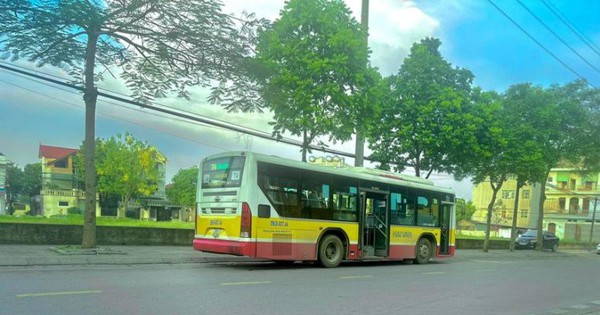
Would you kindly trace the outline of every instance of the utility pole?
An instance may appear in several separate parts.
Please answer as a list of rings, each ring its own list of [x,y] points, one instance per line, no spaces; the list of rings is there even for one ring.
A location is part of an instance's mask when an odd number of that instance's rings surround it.
[[[356,131],[355,156],[355,166],[362,167],[364,163],[364,149],[365,141],[364,126],[358,126],[357,124]],[[368,27],[369,5],[369,0],[362,0],[361,19],[361,24],[365,30],[365,45],[369,46],[368,45]],[[368,59],[364,61],[368,63]]]
[[[594,209],[592,215],[592,219],[590,233],[589,239],[588,243],[591,249],[593,249],[593,245],[592,243],[593,239],[594,227],[596,215],[596,213],[598,202],[598,196],[596,196],[594,204]]]

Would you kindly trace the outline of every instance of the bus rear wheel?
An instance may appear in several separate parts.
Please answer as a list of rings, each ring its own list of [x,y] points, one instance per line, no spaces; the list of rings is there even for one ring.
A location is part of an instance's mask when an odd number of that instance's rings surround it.
[[[422,237],[417,244],[416,251],[416,257],[414,261],[418,264],[427,264],[431,258],[432,252],[431,246],[430,242],[426,239]]]
[[[333,268],[339,266],[343,258],[344,253],[344,249],[343,245],[341,241],[337,236],[333,235],[326,235],[321,241],[319,245],[319,253],[318,258],[321,265],[327,268]]]

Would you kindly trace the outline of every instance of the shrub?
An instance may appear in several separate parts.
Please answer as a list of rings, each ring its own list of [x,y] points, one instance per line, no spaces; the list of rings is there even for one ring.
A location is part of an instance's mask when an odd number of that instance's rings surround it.
[[[78,207],[74,206],[67,209],[67,214],[72,215],[81,215],[82,213],[81,209]]]

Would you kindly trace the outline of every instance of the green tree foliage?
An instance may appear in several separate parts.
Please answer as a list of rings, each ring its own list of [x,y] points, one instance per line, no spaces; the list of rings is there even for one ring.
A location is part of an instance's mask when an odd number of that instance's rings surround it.
[[[8,204],[10,205],[12,201],[17,200],[18,196],[22,193],[24,186],[23,171],[19,166],[12,163],[9,163],[7,167],[6,174],[6,184],[8,199],[9,197]]]
[[[23,174],[23,188],[20,192],[30,197],[34,196],[39,195],[42,188],[42,167],[41,163],[34,163],[32,164],[28,164],[24,167]]]
[[[196,199],[196,193],[199,170],[197,166],[179,170],[177,174],[173,177],[171,186],[166,191],[167,197],[172,203],[184,206],[190,208],[194,207]]]
[[[8,200],[9,208],[13,202],[29,202],[31,205],[31,198],[34,196],[39,195],[42,187],[42,172],[41,163],[27,164],[22,171],[16,164],[9,163],[7,170],[7,186]]]
[[[416,175],[427,177],[434,171],[452,173],[458,163],[463,162],[464,152],[469,152],[476,143],[475,129],[478,123],[472,109],[473,96],[474,90],[472,86],[473,74],[468,70],[454,67],[442,57],[439,51],[441,42],[434,38],[426,38],[412,46],[410,55],[405,59],[397,74],[387,78],[388,91],[383,103],[380,120],[376,121],[368,137],[370,147],[373,151],[372,157],[381,162],[383,166],[396,171],[401,171],[408,167],[414,168]]]
[[[75,82],[84,88],[83,96],[86,107],[86,122],[85,141],[88,154],[85,165],[87,176],[85,180],[86,198],[82,247],[87,248],[96,246],[95,206],[96,186],[94,155],[96,99],[99,95],[95,83],[102,79],[103,74],[117,72],[123,78],[137,100],[146,101],[172,93],[182,97],[189,97],[186,87],[193,85],[207,85],[212,80],[225,81],[247,67],[243,66],[250,51],[243,33],[237,31],[237,27],[248,28],[248,23],[221,12],[222,2],[206,0],[138,0],[134,1],[112,0],[107,1],[93,0],[88,1],[72,0],[0,0],[0,52],[4,52],[4,57],[12,60],[25,59],[40,66],[48,64],[62,68],[70,74]]]
[[[366,92],[376,86],[379,77],[378,73],[367,65],[369,51],[364,41],[365,33],[342,0],[289,0],[280,13],[280,18],[259,35],[256,59],[262,70],[259,77],[260,91],[266,106],[274,115],[274,135],[281,137],[286,131],[303,138],[302,160],[305,161],[309,146],[320,136],[329,136],[329,140],[349,140],[355,128],[357,116],[370,116],[366,110],[371,107],[366,101]]]
[[[599,159],[596,155],[600,150],[593,147],[593,143],[598,143],[600,140],[593,138],[600,133],[594,126],[598,124],[592,120],[598,117],[593,114],[593,109],[599,105],[592,105],[598,98],[599,89],[589,89],[585,81],[576,81],[562,85],[555,85],[545,90],[547,101],[534,107],[537,125],[537,132],[534,139],[542,148],[545,165],[544,176],[540,179],[542,195],[540,199],[537,227],[540,232],[543,228],[543,221],[546,179],[551,169],[558,166],[562,162],[571,162],[578,165],[583,161],[590,165]],[[542,251],[542,233],[538,233],[537,249]]]
[[[160,173],[157,164],[166,162],[164,156],[153,146],[134,138],[130,133],[106,139],[97,139],[96,144],[96,169],[98,177],[98,191],[109,195],[113,194],[120,196],[120,205],[118,211],[118,218],[124,218],[130,199],[138,197],[149,196],[157,190]],[[76,158],[76,167],[80,167],[85,159],[85,151],[83,145]]]
[[[541,144],[536,141],[536,137],[539,117],[536,116],[535,109],[544,106],[544,103],[549,102],[547,92],[541,88],[532,86],[531,84],[517,84],[512,86],[504,93],[502,101],[503,105],[503,118],[506,122],[507,128],[511,131],[508,135],[509,150],[513,164],[511,168],[511,174],[517,178],[516,192],[515,196],[519,196],[521,188],[527,183],[531,184],[538,183],[545,180],[546,168],[546,164],[544,160],[544,153]],[[514,250],[514,243],[517,236],[517,231],[516,227],[517,223],[519,203],[519,198],[515,198],[513,206],[513,216],[511,234],[510,251]]]
[[[471,200],[467,201],[466,203],[464,199],[457,198],[459,199],[456,199],[456,222],[459,222],[463,220],[470,220],[477,209]]]

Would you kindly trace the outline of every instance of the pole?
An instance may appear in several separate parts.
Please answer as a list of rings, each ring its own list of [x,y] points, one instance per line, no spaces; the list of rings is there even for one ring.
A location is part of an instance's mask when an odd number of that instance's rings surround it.
[[[364,163],[364,154],[365,136],[363,126],[357,122],[356,131],[355,157],[355,166],[362,167]],[[369,0],[362,0],[361,20],[361,24],[365,31],[365,45],[368,45],[368,27],[369,5]],[[366,59],[365,62],[369,62]]]
[[[594,228],[596,213],[596,211],[598,203],[598,197],[596,196],[594,205],[594,209],[592,215],[592,219],[590,233],[589,239],[588,243],[591,249],[592,248],[593,250],[593,244],[592,246]]]

